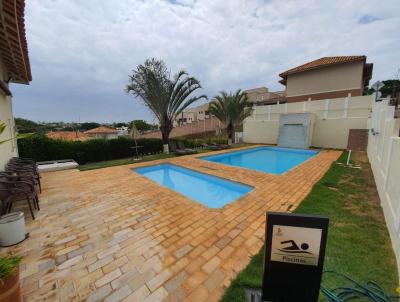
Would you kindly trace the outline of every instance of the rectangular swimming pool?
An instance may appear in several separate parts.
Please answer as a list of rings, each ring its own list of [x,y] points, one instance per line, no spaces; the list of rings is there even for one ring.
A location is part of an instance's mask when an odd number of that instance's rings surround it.
[[[273,147],[257,147],[255,148],[240,151],[230,152],[222,154],[202,157],[203,160],[239,167],[250,169],[273,174],[282,174],[317,154],[319,151],[311,150],[296,149]]]
[[[250,192],[254,188],[249,186],[214,176],[202,173],[196,171],[171,164],[161,164],[157,165],[137,168],[133,168],[132,170],[162,185],[180,193],[187,197],[203,204],[211,208],[221,208],[226,204],[231,202]]]

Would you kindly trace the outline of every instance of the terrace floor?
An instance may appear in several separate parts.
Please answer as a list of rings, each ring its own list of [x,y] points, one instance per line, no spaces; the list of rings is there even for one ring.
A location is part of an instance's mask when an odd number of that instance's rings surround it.
[[[24,301],[206,301],[218,301],[234,276],[248,264],[251,256],[257,253],[264,242],[265,211],[293,211],[342,152],[336,151],[322,151],[317,155],[281,176],[274,175],[222,165],[197,159],[193,155],[139,164],[114,167],[81,172],[74,170],[43,173],[43,192],[41,196],[41,209],[35,221],[28,221],[29,239],[10,250],[24,256],[21,271]],[[131,167],[151,165],[160,162],[170,162],[197,170],[254,186],[254,191],[221,209],[210,209],[131,171]],[[2,254],[9,250],[3,249]]]

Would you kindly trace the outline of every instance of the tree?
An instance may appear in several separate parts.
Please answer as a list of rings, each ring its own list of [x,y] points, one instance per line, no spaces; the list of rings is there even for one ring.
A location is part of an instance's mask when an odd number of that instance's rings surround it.
[[[157,126],[150,124],[143,120],[134,120],[129,123],[129,127],[131,128],[132,123],[134,124],[137,130],[141,132],[151,130],[153,130],[157,128]]]
[[[168,69],[163,61],[152,58],[145,61],[145,63],[138,66],[129,77],[129,82],[126,88],[126,93],[131,93],[143,101],[144,105],[150,109],[158,120],[160,125],[160,129],[164,146],[164,152],[168,153],[169,136],[173,128],[173,122],[180,113],[191,104],[203,98],[208,98],[204,95],[196,96],[191,96],[194,91],[201,88],[200,82],[195,78],[189,76],[187,72],[181,70],[171,79]]]
[[[385,80],[381,82],[385,85],[380,89],[380,93],[381,91],[383,98],[389,96],[387,95],[392,95],[390,96],[394,97],[396,88],[397,89],[399,89],[400,85],[400,80],[396,79],[388,79],[390,80]],[[376,91],[374,89],[370,88],[369,88],[366,93],[367,94],[372,94]]]
[[[387,80],[383,81],[384,85],[380,90],[382,94],[382,97],[387,97],[385,96],[391,95],[393,98],[395,95],[395,90],[399,88],[400,86],[400,80],[396,79],[390,79],[392,80]]]
[[[100,126],[100,124],[95,122],[84,122],[86,123],[82,123],[79,125],[79,129],[85,131],[90,130],[96,128]]]
[[[40,129],[40,125],[37,123],[33,121],[27,119],[21,118],[15,118],[15,123],[17,127],[19,133],[31,133],[38,132]]]
[[[128,127],[128,124],[124,122],[120,122],[118,123],[113,123],[113,124],[112,126],[116,128],[127,127]]]
[[[252,112],[251,104],[248,102],[247,95],[239,89],[234,94],[225,92],[221,92],[220,95],[215,96],[214,100],[210,103],[209,110],[210,113],[218,118],[221,122],[225,124],[227,129],[228,139],[229,144],[231,144],[233,139],[234,131],[235,127],[239,126],[243,123],[244,119],[250,116]]]

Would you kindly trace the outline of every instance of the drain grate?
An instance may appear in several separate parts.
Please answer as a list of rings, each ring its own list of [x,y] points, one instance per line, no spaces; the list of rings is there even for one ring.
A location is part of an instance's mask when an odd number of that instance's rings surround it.
[[[245,290],[246,294],[246,302],[262,302],[262,294],[261,289],[250,288],[246,288]]]

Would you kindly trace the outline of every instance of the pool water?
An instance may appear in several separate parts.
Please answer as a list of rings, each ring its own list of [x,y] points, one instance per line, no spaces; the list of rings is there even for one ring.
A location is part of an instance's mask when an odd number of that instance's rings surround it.
[[[254,188],[249,186],[214,176],[202,173],[196,171],[171,164],[162,164],[157,165],[131,169],[134,171],[162,185],[180,193],[187,197],[203,204],[211,208],[221,208],[226,204],[231,202],[250,192]]]
[[[319,151],[311,150],[296,149],[272,147],[259,147],[241,151],[231,152],[217,155],[202,157],[203,160],[239,167],[250,169],[273,174],[282,174],[317,154]]]

